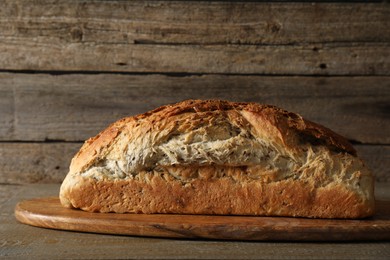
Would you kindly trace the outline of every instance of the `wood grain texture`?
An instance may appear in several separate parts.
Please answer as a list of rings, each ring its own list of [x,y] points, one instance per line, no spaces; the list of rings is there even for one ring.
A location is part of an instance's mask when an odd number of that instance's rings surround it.
[[[56,43],[42,43],[30,41],[18,42],[14,40],[2,40],[0,44],[0,62],[4,70],[34,70],[57,71],[93,71],[159,73],[225,74],[315,75],[390,75],[390,43],[372,43],[350,44],[346,43],[324,44],[319,47],[314,45],[252,46],[239,45],[235,46],[229,45],[143,45],[79,43],[74,43],[63,45]]]
[[[390,201],[377,201],[375,214],[372,218],[361,220],[340,220],[275,217],[223,216],[189,215],[165,214],[131,214],[93,213],[65,208],[61,205],[58,197],[45,197],[22,201],[17,204],[15,210],[15,217],[22,223],[34,226],[57,229],[108,234],[176,238],[207,239],[236,240],[283,241],[340,241],[363,240],[383,240],[390,239]]]
[[[48,229],[38,228],[18,223],[14,216],[15,205],[22,200],[40,197],[57,196],[59,189],[59,185],[47,184],[33,185],[0,185],[1,190],[0,197],[6,202],[0,205],[0,234],[8,234],[0,237],[0,257],[18,258],[73,259],[153,259],[187,259],[191,258],[204,259],[279,259],[283,258],[320,259],[388,259],[390,255],[390,245],[388,241],[348,243],[324,243],[302,242],[297,243],[289,242],[260,242],[190,240],[104,235],[75,232],[67,232]],[[376,191],[382,196],[376,197],[381,200],[390,200],[389,185],[381,184]],[[20,191],[15,194],[14,190]]]
[[[83,143],[70,143],[62,142],[58,143],[54,142],[46,143],[0,142],[0,183],[17,184],[40,183],[61,183],[65,177],[68,171],[71,160]],[[390,146],[386,145],[355,145],[359,155],[365,162],[374,175],[377,182],[390,183]]]
[[[61,183],[67,174],[71,160],[81,146],[81,143],[23,143],[19,142],[15,143],[0,143],[0,183],[14,184],[37,183]]]
[[[0,7],[0,62],[5,70],[105,71],[118,72],[186,73],[270,74],[277,75],[295,74],[304,75],[389,75],[390,68],[389,21],[390,9],[388,5],[376,4],[324,4],[292,3],[288,4],[272,3],[183,2],[165,1],[37,1],[16,0],[18,1],[3,1]]]
[[[390,9],[388,5],[375,3],[350,4],[346,3],[272,3],[206,1],[86,1],[46,0],[41,1],[23,0],[7,0],[1,2],[0,15],[0,38],[19,40],[32,39],[36,42],[56,42],[60,44],[79,42],[101,44],[132,44],[137,43],[160,44],[282,44],[338,42],[390,42]]]
[[[375,145],[367,145],[369,146],[361,145],[354,145],[357,151],[359,156],[365,161],[367,165],[374,175],[377,182],[390,182],[390,145],[383,146]]]
[[[187,76],[183,77],[158,75],[125,75],[105,74],[89,75],[81,74],[59,75],[37,74],[18,74],[0,73],[1,92],[0,99],[0,141],[40,141],[49,140],[82,141],[96,134],[118,119],[123,117],[145,112],[159,106],[192,98],[208,99],[213,98],[225,99],[233,101],[247,101],[272,104],[300,114],[308,119],[326,126],[352,140],[363,143],[390,144],[390,123],[389,119],[390,103],[390,77],[279,77],[211,75],[205,76]]]

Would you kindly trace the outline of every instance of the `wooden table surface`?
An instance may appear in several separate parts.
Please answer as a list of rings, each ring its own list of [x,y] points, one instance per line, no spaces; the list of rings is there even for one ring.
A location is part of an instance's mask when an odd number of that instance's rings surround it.
[[[31,184],[29,185],[0,185],[0,257],[54,259],[58,258],[97,259],[130,259],[134,258],[141,259],[187,259],[191,258],[206,259],[278,259],[285,258],[318,259],[330,258],[335,259],[390,259],[390,241],[349,243],[326,243],[258,242],[195,240],[186,240],[140,237],[105,235],[54,230],[39,228],[18,223],[14,217],[14,207],[20,200],[32,198],[57,195],[59,188],[59,184]],[[390,200],[390,185],[378,183],[376,191],[377,200]]]

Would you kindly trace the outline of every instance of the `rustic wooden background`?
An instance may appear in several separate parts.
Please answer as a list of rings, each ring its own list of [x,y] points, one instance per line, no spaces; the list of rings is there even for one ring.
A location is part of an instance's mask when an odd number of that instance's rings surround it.
[[[122,117],[144,112],[161,105],[191,98],[218,98],[236,101],[253,101],[272,104],[297,112],[309,119],[329,127],[351,140],[374,174],[378,182],[390,182],[390,9],[388,3],[356,3],[248,2],[136,1],[4,0],[0,3],[0,181],[1,185],[36,183],[60,183],[66,174],[71,158],[85,139],[96,134],[110,123]]]

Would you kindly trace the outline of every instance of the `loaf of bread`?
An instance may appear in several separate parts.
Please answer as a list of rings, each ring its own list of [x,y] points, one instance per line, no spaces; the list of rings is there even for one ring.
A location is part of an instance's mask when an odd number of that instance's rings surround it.
[[[72,160],[69,172],[61,186],[60,199],[63,206],[93,212],[201,214],[278,216],[321,218],[361,218],[374,215],[374,182],[371,174],[348,141],[325,127],[304,119],[300,115],[272,106],[253,103],[235,103],[217,100],[188,100],[176,104],[164,106],[140,115],[119,120],[97,135],[86,142]]]

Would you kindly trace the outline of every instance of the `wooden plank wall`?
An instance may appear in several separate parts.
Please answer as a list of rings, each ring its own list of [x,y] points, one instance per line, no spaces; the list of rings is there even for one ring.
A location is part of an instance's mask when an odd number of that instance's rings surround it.
[[[372,3],[342,3],[181,1],[131,1],[5,0],[0,2],[0,184],[60,183],[66,174],[71,158],[85,139],[96,134],[110,123],[122,117],[144,112],[161,105],[191,98],[217,98],[238,101],[252,101],[273,104],[298,113],[309,119],[329,127],[350,139],[374,173],[377,182],[390,182],[390,7],[386,2]]]

